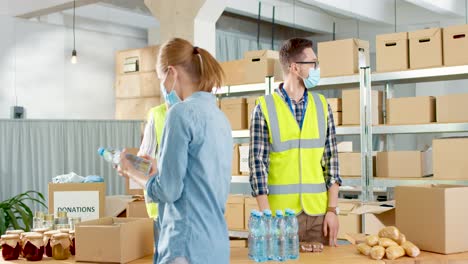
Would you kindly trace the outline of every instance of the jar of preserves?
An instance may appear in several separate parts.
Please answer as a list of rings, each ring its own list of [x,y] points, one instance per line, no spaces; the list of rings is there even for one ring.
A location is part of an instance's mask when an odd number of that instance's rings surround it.
[[[2,247],[2,255],[4,260],[16,260],[19,258],[21,250],[20,239],[19,235],[17,234],[7,234],[1,236],[0,244]]]
[[[47,257],[52,257],[52,248],[50,242],[52,235],[59,233],[61,232],[57,230],[51,230],[53,231],[48,231],[44,233],[44,241],[45,253]]]
[[[73,230],[71,230],[69,234],[70,236],[71,243],[70,248],[70,253],[73,255],[75,255],[76,251],[75,240],[75,231]]]
[[[14,234],[19,235],[20,239],[19,244],[20,242],[21,249],[22,247],[22,243],[21,239],[22,235],[25,231],[23,230],[19,230],[20,229],[16,230],[7,230],[5,234]]]
[[[70,253],[70,238],[69,234],[65,233],[58,233],[53,235],[52,236],[51,240],[52,254],[54,259],[57,260],[65,260],[69,258],[71,254]]]
[[[39,233],[34,233],[32,234],[28,234],[25,236],[23,248],[23,254],[25,258],[29,261],[38,261],[42,260],[44,254],[44,250],[43,235]]]
[[[39,234],[35,232],[24,232],[20,234],[20,243],[22,248],[21,253],[22,256],[25,257],[24,252],[24,248],[26,237],[27,235],[34,234]]]

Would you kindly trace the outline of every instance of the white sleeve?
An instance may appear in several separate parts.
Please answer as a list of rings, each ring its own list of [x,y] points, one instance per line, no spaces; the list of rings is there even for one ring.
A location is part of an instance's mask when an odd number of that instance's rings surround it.
[[[147,155],[153,157],[151,158],[156,158],[157,140],[154,124],[154,118],[152,112],[151,115],[147,121],[145,127],[143,139],[138,153],[138,156],[142,156]]]

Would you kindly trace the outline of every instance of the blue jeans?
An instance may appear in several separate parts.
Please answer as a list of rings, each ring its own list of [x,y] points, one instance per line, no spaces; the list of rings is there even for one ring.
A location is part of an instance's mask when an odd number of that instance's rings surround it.
[[[159,236],[159,229],[158,218],[157,218],[155,219],[154,220],[154,226],[153,230],[154,236],[154,249],[155,249],[153,257],[153,263],[156,264],[157,262],[158,253],[157,252],[157,244]]]

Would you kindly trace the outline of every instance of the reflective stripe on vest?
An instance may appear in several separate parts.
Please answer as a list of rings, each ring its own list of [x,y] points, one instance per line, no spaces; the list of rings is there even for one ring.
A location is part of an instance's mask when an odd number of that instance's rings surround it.
[[[325,215],[328,203],[328,196],[321,162],[325,145],[328,113],[328,104],[323,96],[313,93],[308,94],[309,98],[313,98],[305,111],[304,124],[301,131],[294,114],[278,93],[259,98],[259,103],[266,120],[269,131],[271,148],[270,155],[270,168],[268,177],[269,199],[271,210],[291,208],[297,212],[305,211],[309,215]]]

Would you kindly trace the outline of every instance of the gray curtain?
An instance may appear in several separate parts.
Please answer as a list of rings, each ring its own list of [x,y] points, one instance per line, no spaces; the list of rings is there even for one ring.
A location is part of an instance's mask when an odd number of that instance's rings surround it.
[[[107,147],[139,147],[140,141],[140,121],[104,121],[60,120],[0,120],[0,200],[4,200],[20,193],[30,190],[36,190],[47,196],[48,184],[54,176],[68,173],[72,171],[82,176],[95,175],[103,176],[105,180],[107,189],[107,195],[124,194],[124,180],[118,176],[114,169],[97,154],[97,150],[100,146]]]

